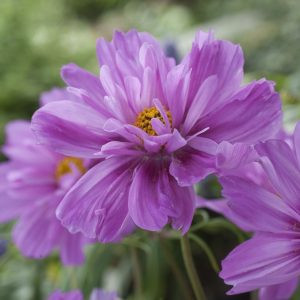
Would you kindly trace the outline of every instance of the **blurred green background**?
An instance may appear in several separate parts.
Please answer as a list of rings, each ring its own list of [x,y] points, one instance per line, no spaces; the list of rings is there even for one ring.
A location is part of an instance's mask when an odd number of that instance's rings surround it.
[[[99,72],[95,54],[95,41],[100,35],[109,39],[115,29],[127,30],[134,27],[140,31],[148,31],[157,37],[166,48],[175,45],[179,56],[183,56],[189,49],[197,28],[204,30],[214,29],[217,37],[231,40],[242,45],[246,59],[246,81],[263,76],[276,81],[278,90],[282,93],[284,105],[286,127],[290,130],[300,115],[300,0],[239,0],[177,1],[151,0],[147,1],[95,0],[0,0],[0,140],[3,144],[3,129],[6,122],[16,118],[30,118],[37,106],[40,93],[55,86],[64,86],[59,75],[61,65],[73,62],[94,72]],[[55,255],[46,260],[37,262],[21,258],[17,251],[10,242],[10,224],[0,227],[0,239],[8,240],[8,244],[0,243],[0,299],[43,299],[54,288],[82,288],[86,296],[95,285],[118,289],[121,296],[127,299],[191,299],[192,295],[182,294],[174,276],[176,268],[183,269],[178,240],[161,242],[161,236],[140,232],[120,245],[97,245],[89,247],[87,264],[81,268],[62,269]],[[237,244],[236,233],[241,237],[234,227],[228,231],[209,226],[200,232],[212,249],[219,261]],[[212,269],[206,257],[199,248],[193,249],[200,275],[205,283],[209,299],[227,299],[223,292],[227,289]],[[137,250],[142,266],[142,277],[144,293],[142,298],[132,296],[133,284],[131,277],[132,270],[130,256],[133,248]],[[210,198],[217,196],[219,191],[213,180],[209,180],[202,188]],[[173,256],[178,266],[169,266],[169,256]],[[240,295],[230,299],[250,299],[250,295]],[[181,282],[187,281],[184,274]]]

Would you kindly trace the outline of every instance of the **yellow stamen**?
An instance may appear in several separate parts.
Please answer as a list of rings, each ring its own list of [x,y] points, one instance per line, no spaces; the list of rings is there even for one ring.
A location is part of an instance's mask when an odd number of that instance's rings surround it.
[[[165,122],[161,114],[156,107],[152,106],[154,107],[146,108],[141,112],[139,113],[134,124],[135,126],[140,128],[144,131],[150,135],[155,136],[157,135],[151,124],[151,119],[153,118],[157,118],[164,124],[166,123]],[[172,117],[170,111],[166,110],[166,114],[168,118],[170,125],[171,127],[172,125]]]
[[[81,174],[84,174],[86,171],[86,169],[83,163],[83,160],[79,158],[71,157],[66,157],[62,159],[57,166],[55,173],[55,177],[57,181],[58,180],[63,176],[67,174],[72,172],[71,164],[73,164],[78,170]]]

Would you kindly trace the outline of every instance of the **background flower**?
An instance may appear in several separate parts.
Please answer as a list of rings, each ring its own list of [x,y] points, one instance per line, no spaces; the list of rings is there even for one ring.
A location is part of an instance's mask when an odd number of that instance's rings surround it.
[[[48,299],[49,300],[83,300],[83,296],[81,292],[77,290],[73,290],[75,291],[66,292],[56,291],[51,294]],[[92,300],[117,300],[117,294],[114,292],[108,292],[101,289],[94,289],[91,294],[89,299]]]
[[[51,253],[55,249],[59,249],[63,264],[81,264],[84,259],[82,248],[89,241],[80,234],[71,234],[61,225],[55,214],[55,210],[68,190],[82,175],[92,165],[93,161],[67,157],[57,154],[38,144],[31,131],[29,121],[15,121],[8,124],[6,128],[6,142],[3,147],[3,151],[10,161],[1,164],[2,190],[2,196],[0,200],[1,211],[0,218],[2,222],[17,218],[18,220],[13,232],[13,239],[23,255],[35,258],[43,258]],[[56,89],[41,96],[41,102],[49,102],[49,96],[54,102],[56,94],[60,94],[61,98],[69,94],[65,91]]]
[[[288,299],[291,293],[296,289],[299,272],[297,265],[299,261],[299,250],[298,227],[299,220],[298,187],[297,181],[300,174],[300,167],[298,154],[299,150],[299,140],[300,128],[298,123],[293,136],[293,148],[281,140],[271,140],[259,144],[255,147],[260,157],[260,162],[263,167],[269,181],[270,187],[257,184],[249,180],[231,176],[223,177],[221,181],[224,188],[223,193],[229,200],[228,205],[236,218],[242,220],[248,224],[248,228],[255,233],[254,237],[239,246],[229,254],[222,263],[223,269],[220,276],[228,283],[234,286],[229,294],[240,293],[258,288],[287,283],[282,286],[266,288],[261,291],[262,298],[273,293],[279,297],[285,292],[284,299]]]

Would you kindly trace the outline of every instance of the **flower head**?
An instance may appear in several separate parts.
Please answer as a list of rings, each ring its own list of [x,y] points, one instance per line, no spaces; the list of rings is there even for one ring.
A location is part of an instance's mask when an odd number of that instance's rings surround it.
[[[262,184],[250,179],[236,176],[226,176],[221,179],[223,187],[223,193],[229,201],[228,206],[230,207],[231,215],[236,221],[247,225],[247,229],[255,233],[254,237],[240,245],[229,254],[222,264],[223,268],[220,274],[227,284],[234,285],[229,294],[241,293],[259,288],[264,288],[260,291],[262,299],[287,299],[296,288],[299,274],[300,254],[299,224],[300,220],[299,190],[300,170],[300,123],[298,123],[294,132],[291,146],[285,141],[279,139],[269,140],[263,143],[259,143],[255,148],[260,157],[259,160],[269,184]],[[269,298],[265,295],[278,295]]]
[[[36,143],[36,140],[30,129],[30,123],[26,121],[12,121],[6,127],[6,142],[3,148],[4,154],[9,158],[8,162],[2,163],[0,167],[1,184],[0,189],[1,196],[0,203],[0,221],[4,222],[13,219],[18,220],[13,232],[13,240],[24,256],[35,258],[42,258],[50,254],[51,250],[58,249],[64,264],[78,264],[83,262],[84,258],[82,248],[89,241],[80,233],[72,234],[62,226],[55,213],[57,207],[68,190],[93,164],[93,160],[70,157],[66,157]],[[55,90],[55,94],[59,91],[60,95],[70,95],[64,90]],[[53,100],[52,92],[47,94]]]
[[[73,64],[63,67],[62,76],[69,88],[82,101],[61,101],[46,105],[33,114],[32,127],[41,142],[66,155],[84,158],[99,157],[105,159],[85,174],[68,193],[58,208],[58,216],[66,227],[75,232],[80,231],[90,237],[95,237],[104,242],[114,240],[115,235],[132,220],[139,227],[149,230],[159,230],[169,223],[184,233],[189,229],[195,208],[195,196],[191,186],[210,173],[216,172],[215,158],[218,145],[222,142],[253,144],[274,134],[279,128],[281,120],[280,98],[274,91],[272,83],[263,79],[241,87],[243,76],[243,55],[240,47],[229,42],[215,39],[211,33],[198,32],[189,54],[176,66],[174,60],[166,57],[157,41],[148,34],[132,30],[127,33],[116,32],[111,43],[99,38],[97,45],[97,54],[100,66],[100,76],[95,76]]]

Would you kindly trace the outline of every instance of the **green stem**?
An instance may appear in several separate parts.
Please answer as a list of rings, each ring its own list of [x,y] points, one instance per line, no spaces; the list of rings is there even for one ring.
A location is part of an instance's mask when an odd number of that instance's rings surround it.
[[[209,260],[212,267],[216,273],[219,273],[220,271],[217,261],[214,255],[209,247],[204,240],[195,235],[196,234],[191,233],[187,235],[189,236],[189,238],[194,241],[194,242],[198,244],[206,254]]]
[[[257,291],[252,291],[254,292],[251,292],[250,296],[250,300],[257,300],[258,299],[258,295]]]
[[[161,239],[161,244],[163,251],[165,255],[164,256],[165,258],[176,278],[178,285],[180,285],[180,289],[182,293],[183,299],[192,299],[193,296],[190,289],[185,277],[182,273],[179,266],[178,266],[176,258],[174,256],[170,250],[169,246],[166,241],[162,238]]]
[[[199,222],[201,223],[196,224],[191,227],[189,232],[194,232],[198,230],[203,229],[217,228],[230,230],[237,238],[239,242],[240,243],[244,241],[245,239],[243,235],[236,226],[231,223],[227,221],[223,218],[221,217],[217,217],[205,223]]]
[[[134,287],[135,291],[136,299],[140,299],[140,298],[142,294],[141,275],[141,272],[139,263],[137,250],[135,247],[131,247],[132,266],[133,271],[133,275]]]
[[[189,240],[187,235],[183,235],[181,239],[181,246],[183,258],[186,270],[192,286],[195,295],[197,300],[204,300],[206,299],[202,285],[196,271],[191,252]]]

